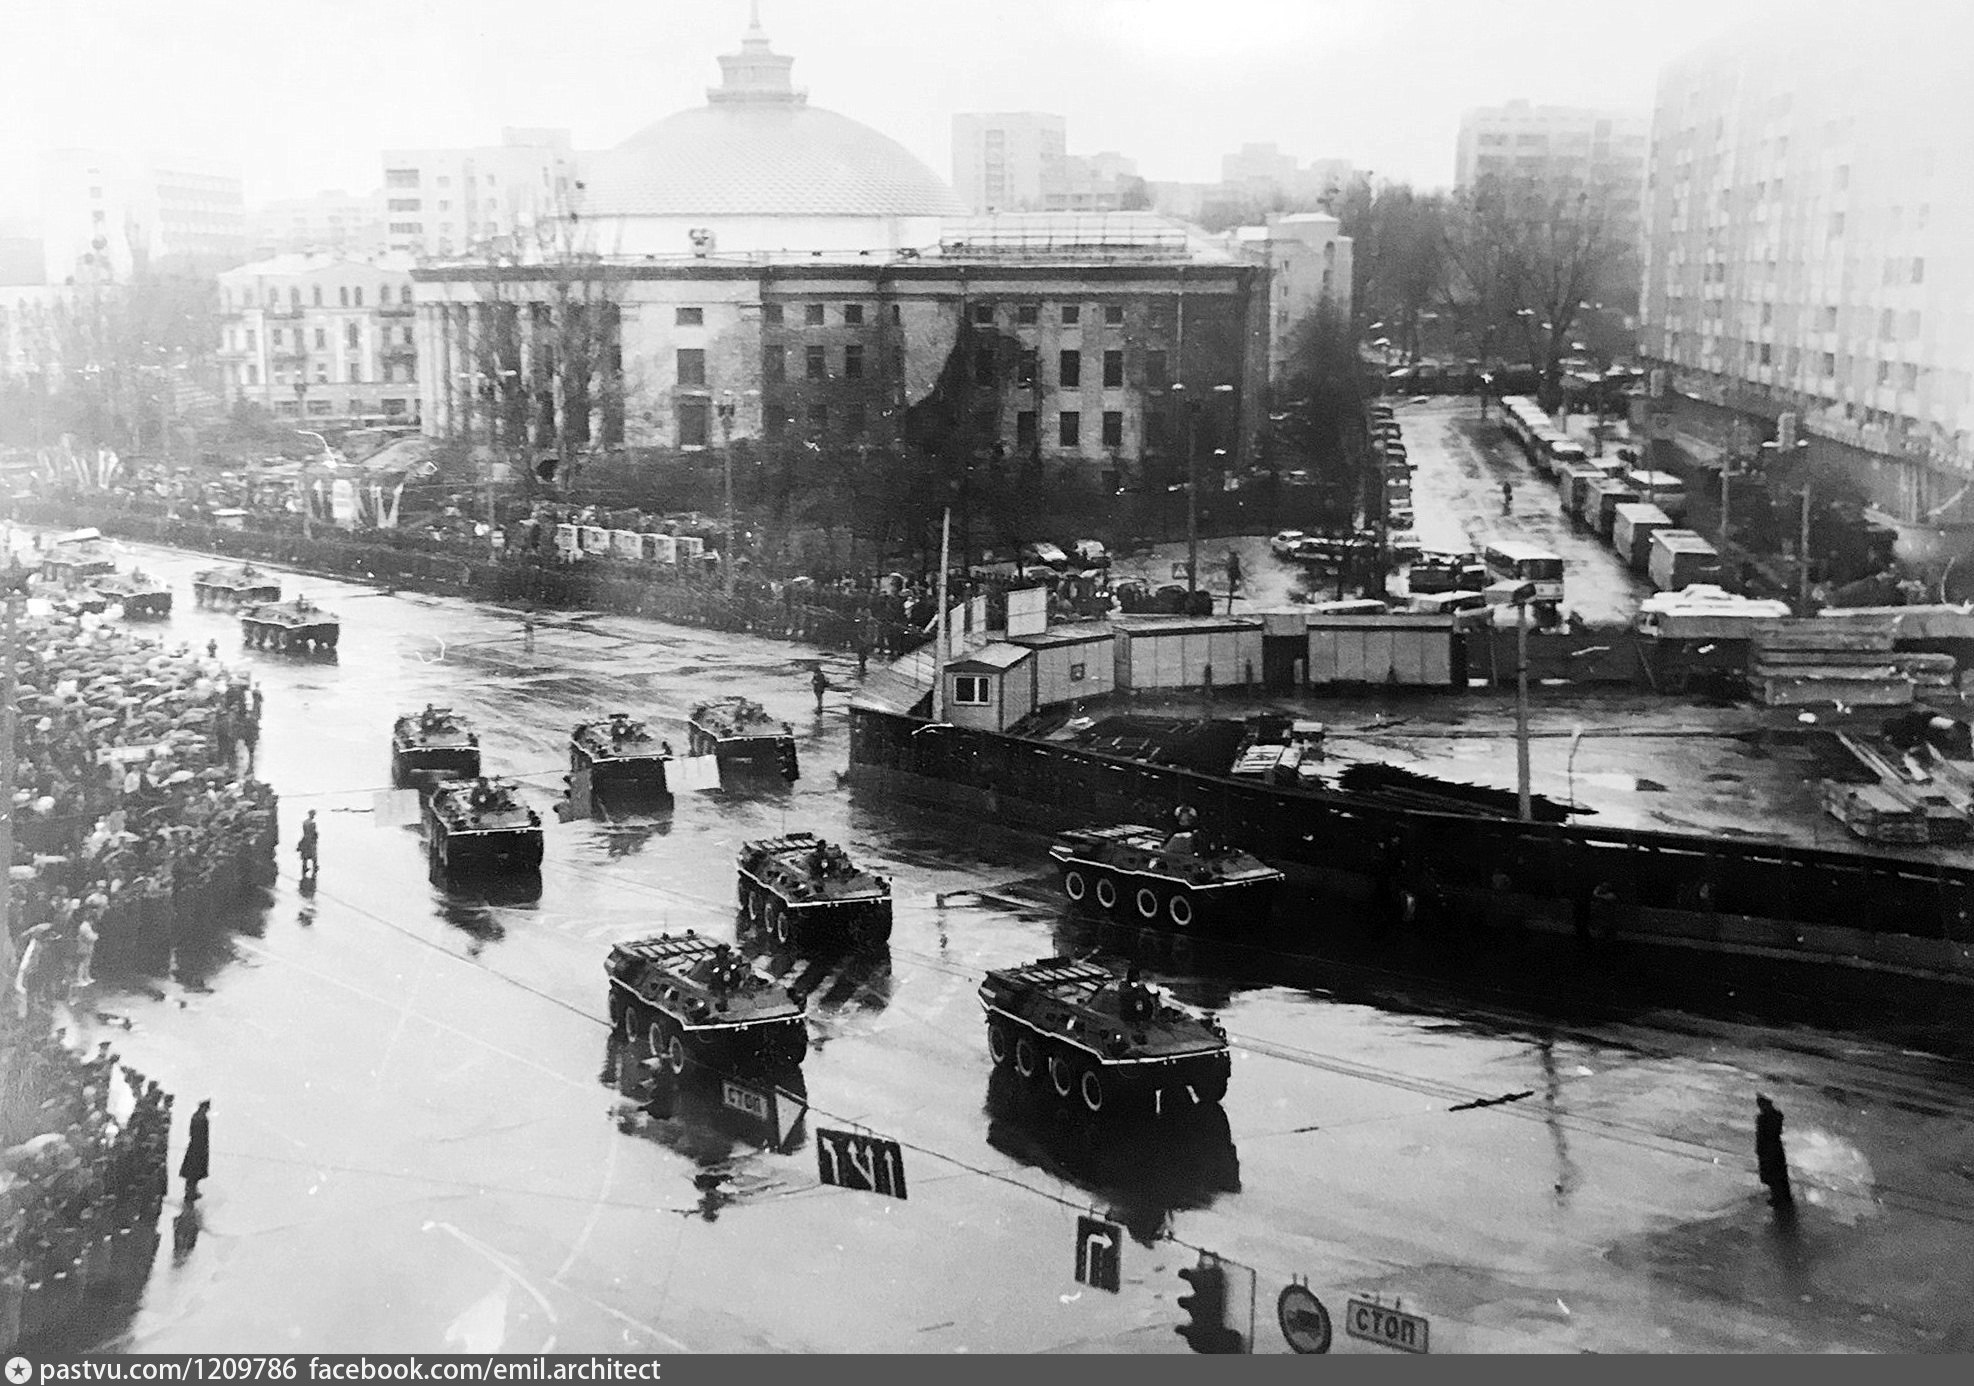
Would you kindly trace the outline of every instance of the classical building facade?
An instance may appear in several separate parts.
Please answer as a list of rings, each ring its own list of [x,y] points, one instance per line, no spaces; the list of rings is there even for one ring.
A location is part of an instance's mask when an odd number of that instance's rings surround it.
[[[1974,194],[1974,113],[1960,68],[1974,29],[1967,15],[1942,6],[1921,35],[1897,26],[1805,27],[1696,53],[1662,73],[1653,121],[1641,344],[1694,426],[1743,446],[1773,434],[1782,414],[1795,415],[1816,467],[1842,470],[1889,518],[1915,524],[1974,523]]]
[[[224,398],[259,403],[280,417],[345,422],[364,418],[416,422],[421,400],[410,263],[403,256],[369,260],[321,254],[282,256],[240,267],[220,276],[221,338],[218,356]]]
[[[416,270],[425,431],[513,449],[622,448],[686,455],[734,439],[760,439],[818,451],[904,448],[931,455],[1018,458],[1121,474],[1180,448],[1188,429],[1202,458],[1244,456],[1266,364],[1265,268],[1148,213],[1029,214],[967,219],[939,178],[887,136],[809,105],[758,26],[722,64],[725,79],[704,105],[665,119],[587,165],[586,209],[562,248],[529,256],[422,263]]]

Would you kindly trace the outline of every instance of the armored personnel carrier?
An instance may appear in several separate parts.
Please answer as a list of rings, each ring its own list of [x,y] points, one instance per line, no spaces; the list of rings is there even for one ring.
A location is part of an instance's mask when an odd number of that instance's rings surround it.
[[[1226,928],[1241,920],[1266,921],[1282,872],[1241,851],[1212,841],[1202,833],[1188,829],[1168,835],[1140,824],[1063,831],[1048,851],[1061,868],[1063,887],[1072,904],[1091,902],[1105,911],[1149,925],[1167,925],[1182,928]]]
[[[94,588],[110,602],[122,606],[126,619],[161,619],[170,616],[173,599],[172,591],[165,583],[133,568],[128,574],[115,574],[94,580]]]
[[[987,1017],[989,1054],[996,1066],[1010,1066],[1024,1080],[1046,1080],[1057,1095],[1095,1112],[1164,1116],[1223,1099],[1232,1069],[1225,1032],[1217,1022],[1174,1004],[1137,978],[1135,969],[1122,975],[1098,962],[1055,958],[989,972],[979,994]]]
[[[721,1072],[745,1065],[772,1067],[799,1063],[807,1050],[805,1004],[774,980],[751,967],[732,947],[687,931],[682,935],[663,934],[613,945],[606,965],[611,1023],[632,1043],[679,1075],[692,1065]]]
[[[428,704],[422,712],[398,717],[393,729],[392,760],[394,782],[403,786],[453,779],[474,779],[480,775],[479,737],[466,720],[448,709]]]
[[[797,747],[789,724],[772,719],[759,703],[738,695],[704,701],[693,706],[688,717],[690,754],[698,755],[715,754],[723,769],[738,768],[778,771],[791,782],[798,777]]]
[[[667,766],[673,754],[670,744],[650,734],[644,723],[621,713],[612,713],[607,720],[579,724],[572,733],[570,747],[572,773],[589,772],[591,792],[624,791],[644,795],[668,797]]]
[[[230,610],[264,603],[280,602],[281,590],[278,579],[259,571],[250,564],[238,567],[223,567],[203,570],[194,574],[193,585],[196,606]]]
[[[840,848],[803,831],[745,843],[738,857],[738,904],[748,920],[765,930],[777,943],[804,946],[823,942],[873,944],[888,940],[892,924],[891,884],[887,879],[857,867]]]
[[[116,561],[98,540],[58,540],[54,547],[42,555],[40,575],[45,581],[61,587],[73,589],[97,584],[98,579],[115,575]]]
[[[424,807],[429,857],[434,868],[446,872],[503,869],[521,871],[538,870],[543,856],[543,834],[540,816],[522,802],[515,782],[482,778],[438,782]]]
[[[327,653],[336,650],[341,622],[336,615],[317,606],[304,596],[298,596],[294,601],[282,603],[269,602],[247,607],[240,614],[245,642],[251,647],[287,652]]]

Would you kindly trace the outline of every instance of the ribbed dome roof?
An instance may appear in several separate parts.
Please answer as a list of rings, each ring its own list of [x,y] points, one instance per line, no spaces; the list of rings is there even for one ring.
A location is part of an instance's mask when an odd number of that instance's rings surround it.
[[[682,111],[648,127],[595,161],[585,199],[589,217],[620,215],[712,215],[955,216],[964,213],[952,191],[922,162],[896,142],[865,125],[835,113],[795,103],[733,102]]]
[[[654,123],[596,161],[587,180],[586,211],[589,216],[955,216],[964,211],[949,188],[926,166],[895,141],[856,121],[806,104],[806,94],[790,86],[791,58],[773,52],[756,13],[739,53],[720,56],[723,85],[708,90],[708,106],[683,111]]]

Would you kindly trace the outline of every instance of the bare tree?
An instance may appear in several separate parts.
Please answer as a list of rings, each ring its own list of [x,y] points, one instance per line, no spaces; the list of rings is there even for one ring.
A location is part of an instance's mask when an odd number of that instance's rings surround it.
[[[1617,279],[1626,252],[1610,234],[1605,198],[1593,190],[1536,181],[1509,185],[1488,177],[1461,198],[1447,247],[1459,279],[1454,291],[1472,323],[1498,341],[1521,349],[1540,374],[1543,405],[1553,409],[1561,397],[1560,376],[1579,318],[1591,298]]]

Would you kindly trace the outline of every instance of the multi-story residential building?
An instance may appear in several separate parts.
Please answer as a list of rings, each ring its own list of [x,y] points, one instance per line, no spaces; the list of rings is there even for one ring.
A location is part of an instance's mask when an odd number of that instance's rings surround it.
[[[1800,26],[1720,45],[1668,67],[1660,79],[1652,136],[1641,347],[1666,373],[1681,432],[1742,446],[1774,433],[1781,415],[1795,414],[1814,472],[1842,472],[1892,520],[1924,525],[1974,521],[1974,108],[1961,72],[1974,18],[1948,8],[1930,12],[1924,34],[1898,26]]]
[[[235,266],[244,258],[247,238],[241,181],[236,170],[188,157],[63,148],[45,155],[42,166],[42,232],[46,281],[55,285],[77,279],[104,281],[128,278],[135,264],[167,260],[209,271]]]
[[[329,420],[384,419],[415,422],[419,411],[420,387],[409,257],[347,258],[329,254],[280,256],[238,268],[220,275],[221,339],[218,355],[224,396],[262,404],[278,416]]]
[[[1046,190],[1053,185],[1061,192],[1062,164],[1066,157],[1066,122],[1061,115],[1034,112],[956,114],[953,118],[953,186],[963,206],[974,215],[1044,209]]]
[[[1606,242],[1624,252],[1627,282],[1636,267],[1631,258],[1641,253],[1642,209],[1650,119],[1647,115],[1585,108],[1540,105],[1517,99],[1502,106],[1472,109],[1462,119],[1456,152],[1455,187],[1466,191],[1487,183],[1509,197],[1525,193],[1544,201],[1586,193],[1601,212]],[[1629,288],[1622,293],[1624,311],[1631,311]]]
[[[1286,374],[1296,331],[1320,308],[1326,305],[1348,324],[1352,306],[1352,238],[1342,235],[1339,219],[1326,213],[1296,213],[1269,217],[1265,225],[1236,227],[1227,240],[1232,248],[1267,271],[1269,297],[1266,312],[1266,370],[1269,383],[1278,384]]]
[[[1148,185],[1151,205],[1165,215],[1222,225],[1276,214],[1286,209],[1316,210],[1330,206],[1357,176],[1352,164],[1344,159],[1316,159],[1304,165],[1272,143],[1249,143],[1222,158],[1222,179],[1217,183],[1160,182]]]
[[[1044,183],[1042,205],[1047,211],[1098,211],[1143,210],[1148,206],[1144,182],[1138,175],[1136,161],[1114,151],[1106,151],[1090,156],[1069,155],[1062,160],[1058,176]]]
[[[385,226],[382,194],[353,195],[339,189],[320,192],[311,197],[276,200],[263,205],[250,216],[250,239],[253,256],[264,259],[280,254],[328,251],[361,257],[378,254],[385,250]]]
[[[506,128],[500,145],[472,148],[383,150],[385,239],[388,249],[418,255],[449,256],[529,232],[545,220],[580,210],[578,161],[567,130]]]

